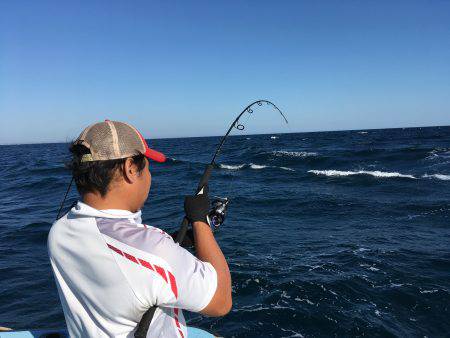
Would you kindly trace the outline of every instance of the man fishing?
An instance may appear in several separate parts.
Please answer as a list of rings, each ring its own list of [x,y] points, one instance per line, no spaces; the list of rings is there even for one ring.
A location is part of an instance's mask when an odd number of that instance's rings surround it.
[[[70,337],[132,337],[141,318],[148,309],[156,306],[146,337],[213,337],[208,332],[186,327],[182,309],[210,316],[223,316],[230,311],[232,304],[230,272],[226,261],[207,221],[209,202],[206,185],[202,194],[186,197],[184,205],[185,213],[193,229],[196,257],[173,241],[164,231],[142,223],[140,210],[147,198],[151,184],[149,161],[164,162],[166,157],[161,153],[149,148],[141,134],[129,124],[107,120],[86,128],[71,146],[72,160],[70,166],[81,200],[65,215],[53,224],[48,239],[49,254]]]

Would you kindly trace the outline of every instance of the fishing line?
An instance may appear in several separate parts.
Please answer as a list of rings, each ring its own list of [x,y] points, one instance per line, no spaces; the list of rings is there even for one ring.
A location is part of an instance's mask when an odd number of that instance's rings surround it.
[[[236,172],[233,173],[230,181],[227,186],[225,190],[226,192],[225,196],[226,196],[230,195],[231,189],[237,176],[239,176],[239,170],[241,170],[241,168],[238,167],[241,165],[237,165]],[[238,124],[242,127],[239,128],[235,127],[237,130],[241,131],[245,130],[245,126],[252,115],[254,111],[250,108],[248,108],[247,111],[247,117],[244,123],[242,124]],[[242,165],[242,169],[244,169],[246,165],[250,165],[250,163],[245,163],[245,161]],[[224,168],[222,168],[226,170],[228,169]],[[229,170],[233,170],[235,169],[231,169]]]
[[[241,131],[245,129],[245,127],[240,121],[241,117],[246,113],[253,113],[252,107],[255,105],[261,106],[265,103],[266,105],[270,106],[280,113],[287,125],[288,121],[283,113],[275,104],[270,101],[266,100],[258,100],[251,103],[243,109],[233,121],[225,134],[221,139],[219,143],[210,163],[206,167],[198,185],[196,192],[196,194],[203,194],[203,188],[208,184],[213,168],[217,166],[215,161],[217,157],[220,153],[223,145],[233,129],[235,128]],[[189,223],[188,219],[184,217],[177,235],[176,240],[177,243],[182,243],[185,236],[188,230]]]
[[[62,201],[56,217],[56,221],[57,220],[62,217],[60,215],[65,203],[67,197],[73,183],[74,179],[73,175],[69,184],[63,199]]]

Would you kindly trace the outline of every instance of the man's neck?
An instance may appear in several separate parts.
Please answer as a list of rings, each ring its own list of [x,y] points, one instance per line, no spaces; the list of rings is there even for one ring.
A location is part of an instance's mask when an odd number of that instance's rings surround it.
[[[127,202],[127,198],[118,194],[112,194],[108,193],[104,196],[102,196],[98,193],[89,192],[82,195],[82,202],[98,210],[105,210],[112,209],[123,210],[127,210],[133,212],[139,211],[131,207]]]

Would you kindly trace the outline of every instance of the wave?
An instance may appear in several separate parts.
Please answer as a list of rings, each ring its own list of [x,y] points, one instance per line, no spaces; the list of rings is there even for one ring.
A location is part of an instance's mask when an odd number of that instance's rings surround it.
[[[354,171],[350,171],[330,170],[310,170],[307,172],[319,175],[323,175],[331,177],[336,176],[343,176],[364,175],[368,175],[380,178],[402,178],[417,179],[412,175],[403,174],[396,172],[369,171],[364,170]]]
[[[188,164],[205,165],[207,164],[204,162],[192,160],[186,158],[182,158],[166,157],[167,161],[175,164],[184,164],[182,163]]]
[[[269,167],[265,165],[261,165],[253,164],[251,163],[250,166],[250,168],[255,169],[263,169]]]
[[[219,167],[223,169],[234,170],[238,170],[243,168],[244,166],[245,168],[245,164],[237,165],[231,165],[223,164],[219,164]]]
[[[259,170],[263,169],[270,168],[280,169],[288,171],[295,171],[294,169],[286,167],[279,167],[275,166],[261,165],[250,163],[248,164],[241,164],[235,165],[223,164],[219,164],[219,168],[223,169],[232,170],[238,170],[246,168],[254,169],[255,170]]]
[[[430,175],[426,174],[421,177],[426,178],[435,178],[441,180],[446,180],[444,181],[450,180],[450,175],[441,174],[437,173],[439,174],[432,174]]]
[[[278,150],[277,151],[273,151],[272,154],[276,156],[280,156],[297,157],[303,157],[301,158],[308,157],[313,157],[318,156],[318,153],[316,152],[296,151],[292,151]]]
[[[294,171],[296,170],[291,168],[285,167],[278,167],[281,169],[289,171]]]
[[[295,171],[295,169],[290,168],[282,166],[280,167],[276,166],[262,165],[252,163],[246,164],[224,164],[220,163],[219,165],[218,163],[219,168],[229,170],[238,170],[246,168],[254,169],[255,170],[259,170],[269,168],[273,168],[280,169],[288,171]],[[171,157],[166,158],[171,162],[176,163],[180,163],[184,162],[189,163],[204,164],[200,162],[187,161],[182,159],[178,159]]]
[[[368,134],[368,132],[366,131],[362,131],[358,132],[358,134]]]
[[[435,293],[439,291],[438,289],[433,289],[429,290],[420,290],[421,295],[422,294],[426,294]]]
[[[450,158],[450,148],[437,148],[428,152],[429,156],[426,157],[427,160],[431,160],[441,158]]]

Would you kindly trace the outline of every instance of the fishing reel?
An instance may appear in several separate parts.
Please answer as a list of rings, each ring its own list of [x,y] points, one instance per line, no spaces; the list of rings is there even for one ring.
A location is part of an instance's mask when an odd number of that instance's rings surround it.
[[[212,200],[211,205],[211,209],[208,215],[207,214],[207,219],[208,223],[212,228],[214,230],[218,229],[224,222],[227,211],[227,206],[230,200],[227,198],[216,197]]]

